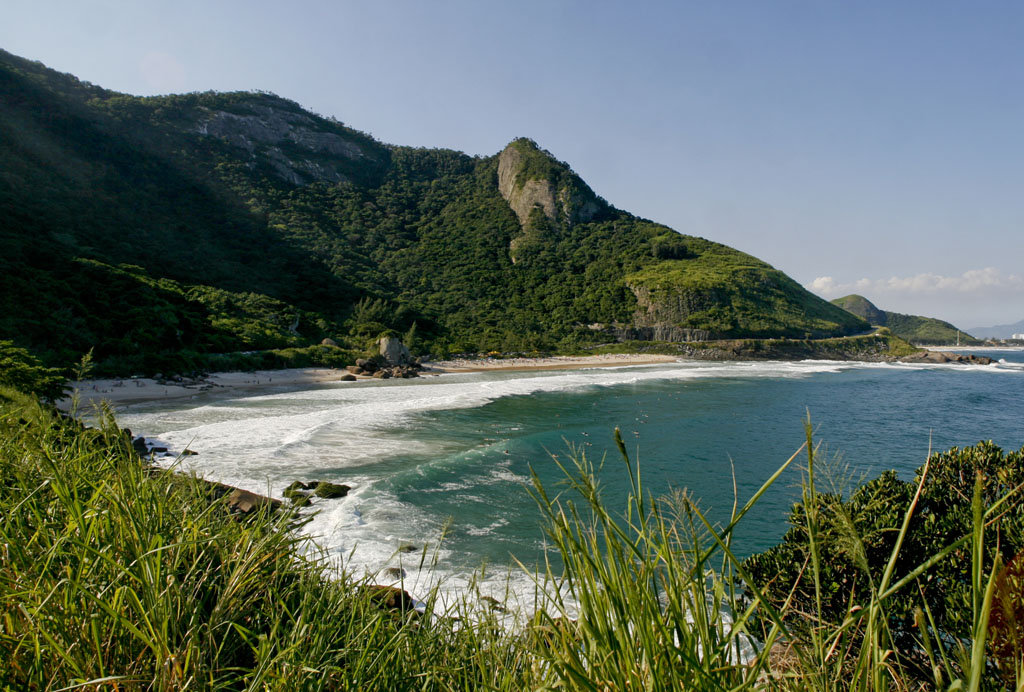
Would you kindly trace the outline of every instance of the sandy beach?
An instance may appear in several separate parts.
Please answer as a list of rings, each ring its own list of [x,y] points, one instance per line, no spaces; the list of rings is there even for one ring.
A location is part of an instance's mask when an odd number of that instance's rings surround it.
[[[243,372],[214,373],[205,378],[197,380],[183,379],[179,381],[157,380],[146,378],[97,379],[70,383],[79,396],[79,408],[90,409],[101,401],[106,401],[115,407],[148,401],[193,398],[204,394],[229,390],[314,384],[338,381],[347,372],[343,370],[323,368],[299,368],[295,369]],[[66,410],[70,407],[70,398],[58,402],[59,407]]]
[[[345,370],[324,368],[300,368],[296,369],[217,373],[198,380],[156,380],[149,378],[96,379],[70,383],[78,395],[80,409],[89,410],[103,400],[115,408],[149,401],[196,398],[208,394],[225,393],[231,390],[255,390],[278,387],[291,387],[339,382],[342,376],[348,374]],[[548,370],[652,364],[676,361],[676,357],[665,355],[641,354],[604,354],[591,356],[559,356],[539,358],[473,359],[436,361],[424,363],[423,375],[490,371]],[[68,411],[72,401],[68,398],[57,403],[60,408]],[[373,378],[361,377],[359,381]]]
[[[425,364],[432,369],[448,373],[490,371],[547,370],[598,367],[609,367],[629,365],[644,365],[678,361],[676,356],[652,354],[603,354],[590,356],[556,356],[540,358],[494,358],[436,361]]]

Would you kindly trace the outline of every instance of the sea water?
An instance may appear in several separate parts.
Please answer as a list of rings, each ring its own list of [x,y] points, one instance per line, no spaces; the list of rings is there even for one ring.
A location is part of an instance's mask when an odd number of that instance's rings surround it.
[[[211,479],[278,497],[292,481],[329,480],[354,488],[345,499],[315,500],[306,531],[350,572],[384,577],[389,566],[405,570],[404,585],[417,596],[436,583],[456,593],[471,583],[483,593],[507,600],[508,592],[530,593],[533,581],[518,565],[535,566],[543,558],[544,536],[540,513],[528,490],[534,474],[552,495],[565,490],[563,466],[582,453],[597,465],[605,500],[612,509],[624,508],[630,479],[613,440],[617,426],[634,461],[639,463],[645,491],[657,496],[685,488],[715,521],[726,521],[735,499],[741,504],[805,441],[804,422],[809,414],[826,478],[838,491],[889,468],[910,479],[930,452],[990,439],[1009,450],[1024,446],[1024,351],[984,352],[1001,362],[992,366],[828,362],[684,362],[639,366],[552,371],[463,373],[408,380],[339,382],[298,390],[262,390],[132,406],[119,414],[119,422],[175,451],[188,447],[199,454],[179,460],[179,466]],[[743,522],[735,546],[741,556],[769,547],[785,533],[787,512],[800,493],[801,465],[795,462]]]

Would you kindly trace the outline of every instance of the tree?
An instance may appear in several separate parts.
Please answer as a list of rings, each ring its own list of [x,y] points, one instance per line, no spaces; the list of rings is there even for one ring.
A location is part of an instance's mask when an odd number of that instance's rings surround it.
[[[67,380],[58,369],[45,367],[25,349],[17,347],[12,341],[0,340],[0,385],[12,388],[22,392],[34,394],[46,401],[52,402],[63,397],[69,389]]]

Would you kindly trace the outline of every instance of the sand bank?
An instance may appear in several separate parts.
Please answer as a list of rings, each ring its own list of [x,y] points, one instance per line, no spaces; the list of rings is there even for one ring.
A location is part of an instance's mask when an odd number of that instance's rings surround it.
[[[146,378],[97,379],[70,383],[78,393],[80,408],[89,409],[101,401],[106,401],[115,407],[148,401],[193,398],[203,394],[238,389],[264,388],[316,384],[338,381],[346,372],[342,370],[323,368],[299,368],[294,369],[242,372],[215,373],[204,378],[195,380],[183,379],[179,381],[157,380]],[[70,405],[70,398],[58,402],[59,407],[66,410]]]
[[[677,356],[650,354],[603,354],[590,356],[557,356],[538,358],[496,358],[435,361],[424,364],[431,369],[449,373],[466,372],[547,370],[634,365],[644,365],[679,361]]]

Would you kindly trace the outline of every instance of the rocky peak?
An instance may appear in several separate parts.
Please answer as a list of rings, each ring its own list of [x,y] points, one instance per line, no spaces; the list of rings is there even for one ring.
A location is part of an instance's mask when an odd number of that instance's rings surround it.
[[[549,152],[541,149],[531,140],[523,138],[512,141],[501,153],[498,160],[498,186],[500,192],[517,216],[522,226],[526,228],[532,211],[538,207],[547,218],[559,224],[571,225],[590,220],[606,206],[579,177],[574,174],[567,164],[556,160]]]

